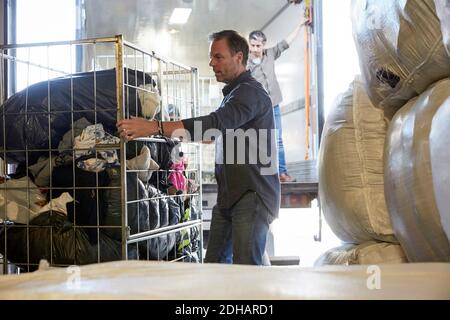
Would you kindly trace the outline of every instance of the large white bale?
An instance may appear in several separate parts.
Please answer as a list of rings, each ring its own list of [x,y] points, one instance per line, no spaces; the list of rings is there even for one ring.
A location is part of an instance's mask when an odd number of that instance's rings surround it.
[[[386,116],[391,118],[395,112],[409,100],[425,91],[431,84],[450,76],[450,57],[443,43],[440,20],[437,16],[434,0],[352,0],[352,11],[353,34],[359,56],[360,66],[366,85],[366,89],[374,105],[385,110]]]
[[[448,240],[450,241],[450,196],[449,192],[450,182],[450,172],[449,168],[450,152],[450,130],[448,129],[450,117],[450,98],[449,96],[438,110],[433,120],[429,141],[430,145],[431,161],[433,185],[436,203],[440,214],[441,222]]]
[[[398,111],[391,123],[386,140],[385,161],[385,193],[388,207],[395,233],[407,255],[408,259],[413,262],[444,261],[450,261],[449,223],[450,215],[450,202],[449,198],[450,182],[450,125],[450,78],[439,82],[418,97],[413,99]],[[447,228],[447,235],[444,230],[443,225]]]
[[[437,14],[440,19],[441,23],[441,27],[444,43],[446,47],[449,54],[450,56],[450,1],[448,0],[435,0],[435,2]]]
[[[314,266],[337,265],[370,265],[387,264],[404,263],[408,262],[405,254],[400,245],[396,244],[370,241],[359,245],[347,244],[329,250],[320,256],[315,262]]]
[[[389,242],[397,242],[394,236],[386,206],[384,194],[383,167],[383,157],[384,145],[387,128],[387,123],[383,116],[383,111],[373,107],[364,90],[362,83],[357,78],[347,92],[338,97],[325,123],[319,155],[319,194],[324,216],[334,233],[344,242],[359,243],[374,240]]]

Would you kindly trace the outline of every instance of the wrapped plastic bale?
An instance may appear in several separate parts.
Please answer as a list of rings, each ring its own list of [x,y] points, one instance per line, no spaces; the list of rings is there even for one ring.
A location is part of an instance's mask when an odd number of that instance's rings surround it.
[[[160,213],[160,227],[165,227],[169,225],[169,205],[168,198],[161,194],[162,197],[159,199]]]
[[[174,238],[174,234],[166,234],[168,235],[163,235],[152,239],[150,250],[150,260],[170,260],[171,257],[170,252],[173,248],[175,244]]]
[[[48,197],[56,198],[66,191],[75,200],[67,205],[68,217],[69,221],[79,226],[94,226],[98,225],[98,221],[101,221],[106,214],[108,204],[105,200],[105,191],[104,187],[108,186],[110,182],[108,175],[105,171],[97,173],[85,171],[81,169],[75,163],[75,169],[72,165],[55,167],[52,173],[52,187],[55,189],[48,193]],[[93,228],[87,228],[86,232],[92,244],[97,242],[97,229]],[[74,192],[73,185],[78,189]],[[83,161],[84,157],[78,160]]]
[[[122,224],[121,187],[121,183],[120,168],[110,168],[106,170],[110,180],[109,188],[105,190],[105,201],[107,205],[106,211],[100,220],[101,226],[113,226],[120,227]],[[159,211],[149,210],[149,201],[141,201],[132,203],[127,204],[128,222],[131,234],[148,231],[150,230],[151,221],[158,219]],[[139,199],[148,199],[148,193],[144,185],[137,177],[137,173],[127,173],[127,201],[133,201]],[[103,231],[115,240],[122,240],[122,232],[120,228],[107,228]]]
[[[176,254],[178,258],[183,257],[185,261],[194,262],[198,262],[199,260],[197,252],[200,247],[200,228],[197,226],[182,230],[176,233]],[[181,218],[181,222],[191,221],[199,218],[197,209],[196,204],[197,202],[193,199],[196,197],[189,197],[192,199],[188,199],[185,204],[186,208],[182,217]]]
[[[386,205],[384,193],[383,164],[383,154],[387,123],[383,116],[383,111],[372,106],[358,77],[352,84],[347,92],[338,97],[325,123],[319,155],[319,193],[323,210],[324,216],[334,233],[344,242],[359,243],[373,240],[389,242],[397,242],[394,235]]]
[[[178,143],[172,139],[164,138],[165,143],[156,143],[156,150],[150,149],[152,153],[152,159],[153,157],[153,153],[157,156],[153,159],[159,164],[160,170],[154,173],[151,178],[149,182],[155,187],[162,192],[167,194],[169,189],[172,185],[169,180],[169,172],[166,170],[170,170],[173,163],[172,156],[177,156],[171,153],[177,145],[178,147]],[[175,151],[179,150],[177,148]]]
[[[450,76],[450,57],[443,43],[440,21],[437,15],[434,0],[406,0],[402,1],[382,0],[352,0],[352,10],[353,34],[359,56],[361,69],[368,94],[374,105],[385,110],[385,115],[391,118],[395,112],[409,100],[425,91],[429,85]]]
[[[119,260],[122,258],[120,242],[114,240],[105,235],[101,231],[99,234],[99,243],[91,244],[85,230],[81,228],[75,228],[65,215],[56,211],[41,213],[30,222],[29,235],[27,238],[27,228],[24,226],[15,226],[7,227],[7,258],[12,262],[19,265],[28,263],[27,258],[27,253],[29,253],[29,263],[38,265],[41,259],[45,259],[56,265],[88,264],[93,263]],[[0,246],[1,253],[5,255],[4,241],[1,241]],[[3,228],[0,238],[3,238],[5,232]],[[27,242],[29,246],[29,250],[27,250]],[[98,249],[101,253],[98,257]]]
[[[142,201],[134,202],[127,204],[128,224],[130,228],[130,234],[135,234],[151,230],[159,226],[159,206],[157,202],[153,201],[144,200],[149,198],[149,194],[147,188],[138,177],[136,173],[127,172],[127,201],[133,201],[143,199]],[[105,189],[105,196],[104,200],[107,204],[107,210],[100,220],[101,226],[116,226],[116,228],[106,228],[102,229],[105,233],[114,239],[121,241],[122,237],[122,231],[120,227],[122,224],[121,188],[121,183],[120,168],[110,168],[105,170],[110,179],[109,188]],[[137,245],[129,245],[128,250],[128,259],[137,259],[144,256],[148,250],[148,246],[146,242]]]
[[[108,133],[113,134],[117,131],[116,126],[117,105],[116,96],[116,69],[74,74],[70,76],[57,78],[34,84],[10,97],[0,109],[0,118],[6,121],[0,121],[0,148],[6,150],[57,149],[59,143],[64,135],[71,127],[71,109],[73,105],[73,122],[83,117],[92,123],[102,123]],[[128,69],[126,76],[129,84],[138,86],[143,84],[145,78],[145,83],[151,83],[151,76],[143,76],[142,72]],[[141,116],[141,105],[136,96],[136,90],[131,87],[126,90],[127,95],[126,99],[130,106],[137,106],[137,113]],[[25,163],[25,152],[7,152],[8,161],[12,163]],[[41,155],[48,156],[48,152],[30,152],[28,156],[28,165],[34,164]],[[129,115],[136,115],[136,108],[131,108]],[[95,105],[97,112],[93,112]],[[2,146],[5,140],[6,145]],[[50,108],[51,113],[47,113]]]
[[[157,198],[160,194],[160,193],[157,189],[150,185],[147,185],[146,188],[148,193],[149,203],[149,212],[150,226],[150,230],[160,228],[161,219],[160,216],[161,215],[160,208],[160,203],[158,198]]]
[[[196,263],[200,263],[200,259],[198,253],[199,252],[192,252],[186,251],[184,255],[182,256],[184,257],[182,261],[185,262]]]
[[[200,230],[199,226],[195,226],[195,227],[191,229],[191,252],[194,253],[198,252],[198,251],[200,247]]]
[[[179,199],[177,196],[175,200],[172,196],[168,199],[169,211],[169,225],[175,225],[179,223],[181,219],[181,213],[183,209],[177,201],[176,199],[178,198]]]
[[[314,266],[337,265],[371,265],[386,264],[407,263],[408,261],[404,252],[400,245],[396,244],[369,241],[359,245],[349,244],[345,244],[339,247],[328,250],[315,261]]]
[[[164,235],[156,238],[151,239],[150,255],[150,259],[155,260],[160,260],[168,257],[168,254],[174,245],[173,234]],[[160,228],[165,227],[169,225],[169,207],[168,198],[162,197],[165,196],[158,191],[155,195],[163,198],[158,199],[159,204],[160,218]]]
[[[438,17],[440,18],[442,35],[443,35],[444,44],[446,47],[447,51],[450,56],[450,2],[447,0],[435,0],[436,9]]]
[[[450,188],[450,174],[448,169],[450,161],[450,126],[450,78],[438,82],[421,95],[413,99],[400,109],[391,122],[386,141],[385,160],[385,191],[387,204],[396,236],[404,249],[409,261],[414,262],[450,261],[449,223],[450,215],[450,203],[448,195]],[[444,225],[447,229],[447,234],[444,229]]]
[[[176,203],[171,202],[171,198],[164,197],[164,194],[149,184],[148,189],[151,204],[155,209],[158,208],[159,212],[159,221],[158,228],[168,226],[170,223],[170,219],[172,222],[176,221],[176,217],[171,219],[169,217],[177,214],[174,207]],[[148,241],[149,243],[149,252],[143,254],[149,256],[149,259],[154,260],[160,260],[168,257],[170,252],[173,248],[175,244],[175,234],[170,234],[152,238]],[[179,213],[179,205],[178,207],[178,215]]]
[[[169,225],[174,225],[178,224],[181,220],[181,213],[183,210],[183,203],[180,198],[181,197],[175,197],[175,199],[171,197],[168,199],[169,211]],[[171,233],[167,235],[168,239],[168,244],[167,249],[169,253],[170,256],[172,256],[171,253],[175,247],[177,238],[176,237],[176,233]],[[176,254],[173,254],[174,257],[176,257]]]
[[[58,187],[53,192],[53,197],[59,196],[62,192],[67,192],[76,200],[68,205],[68,215],[71,222],[76,221],[77,225],[86,226],[115,226],[119,228],[102,228],[106,234],[114,239],[121,241],[122,237],[120,227],[122,224],[121,188],[120,168],[116,167],[107,169],[99,173],[89,172],[75,167],[75,183],[73,180],[73,167],[72,165],[56,167],[53,172],[52,179],[53,187]],[[132,202],[127,205],[128,217],[128,224],[130,227],[131,234],[147,231],[159,225],[159,207],[157,210],[149,211],[149,201]],[[136,173],[127,173],[127,200],[131,201],[148,198],[148,193],[143,183],[138,179]],[[97,230],[90,228],[87,232],[93,244],[97,241]],[[84,189],[77,189],[74,195],[73,186]],[[97,191],[96,186],[100,187]]]
[[[176,254],[174,253],[172,253],[176,246],[176,233],[171,233],[167,235],[167,239],[168,243],[167,247],[168,257],[171,258],[171,257],[175,258],[176,256]]]
[[[185,208],[188,208],[189,210],[189,214],[185,216],[185,219],[190,220],[195,220],[200,219],[200,215],[199,200],[197,196],[190,196],[185,200],[184,204]]]
[[[448,196],[448,192],[450,185],[450,172],[448,169],[448,159],[450,159],[450,136],[448,133],[448,125],[450,118],[450,97],[448,97],[436,113],[434,118],[429,140],[431,157],[431,167],[433,179],[433,187],[435,194],[435,198],[438,210],[440,215],[441,223],[448,240],[450,241],[450,197]]]

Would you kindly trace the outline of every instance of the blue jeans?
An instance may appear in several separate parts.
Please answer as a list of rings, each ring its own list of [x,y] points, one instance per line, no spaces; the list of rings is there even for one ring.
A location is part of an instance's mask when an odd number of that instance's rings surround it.
[[[269,228],[270,219],[269,212],[266,208],[257,194],[251,191],[246,193],[231,209],[219,209],[217,205],[213,208],[209,239],[205,259],[205,263],[226,263],[258,265],[263,265],[263,256],[265,251],[266,239]]]
[[[282,134],[282,129],[281,116],[279,104],[273,107],[273,108],[275,124],[275,129],[276,137],[278,152],[279,170],[279,174],[285,174],[287,173],[284,148]]]

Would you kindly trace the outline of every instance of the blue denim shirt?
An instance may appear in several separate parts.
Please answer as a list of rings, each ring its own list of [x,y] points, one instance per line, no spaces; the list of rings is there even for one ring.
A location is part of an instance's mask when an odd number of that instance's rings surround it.
[[[218,185],[218,195],[217,204],[219,208],[230,209],[247,191],[253,191],[257,193],[273,217],[277,217],[280,204],[280,182],[278,176],[278,163],[275,140],[273,109],[270,98],[260,83],[252,77],[250,71],[245,71],[234,80],[223,88],[224,99],[217,110],[206,116],[182,120],[185,127],[189,132],[193,141],[199,141],[203,139],[203,134],[209,129],[217,129],[222,134],[216,138],[216,155],[215,174]],[[194,130],[194,126],[201,124],[201,130]],[[238,132],[243,132],[253,139],[246,138]]]

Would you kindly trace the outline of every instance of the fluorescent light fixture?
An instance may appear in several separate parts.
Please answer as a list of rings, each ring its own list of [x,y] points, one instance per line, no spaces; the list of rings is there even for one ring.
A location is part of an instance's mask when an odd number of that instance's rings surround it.
[[[175,8],[173,11],[169,21],[170,24],[185,24],[187,21],[189,17],[192,10],[191,8]]]

